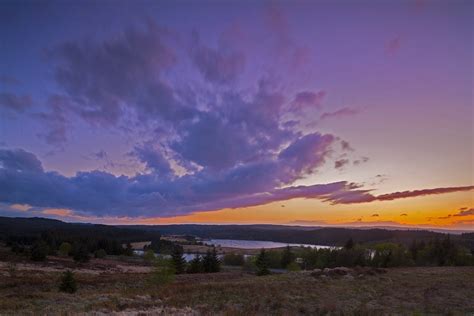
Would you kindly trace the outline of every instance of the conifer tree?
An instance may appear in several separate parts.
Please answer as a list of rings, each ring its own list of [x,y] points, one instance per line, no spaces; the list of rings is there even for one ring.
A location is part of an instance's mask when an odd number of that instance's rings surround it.
[[[212,266],[211,259],[211,251],[208,249],[205,256],[203,257],[203,261],[202,263],[204,272],[209,273],[210,273],[212,269],[211,266]]]
[[[220,271],[220,261],[217,254],[215,247],[213,247],[213,249],[211,253],[211,270],[210,272],[214,273]]]
[[[293,262],[294,259],[294,255],[291,251],[291,249],[289,245],[285,248],[285,249],[282,254],[281,263],[282,268],[287,268],[288,265]]]
[[[346,243],[344,247],[344,248],[348,250],[353,248],[354,246],[354,242],[352,238],[350,238]]]
[[[258,256],[257,256],[255,264],[257,268],[257,272],[256,272],[258,276],[261,276],[270,274],[270,272],[268,268],[268,258],[264,248],[262,248]]]
[[[180,247],[175,247],[172,254],[171,255],[173,264],[175,271],[176,274],[181,274],[185,272],[186,262],[183,256],[183,249]]]
[[[203,263],[201,257],[198,255],[190,261],[187,273],[199,273],[203,272]]]
[[[68,293],[73,293],[77,291],[77,286],[75,278],[73,272],[69,270],[68,270],[63,273],[61,280],[61,283],[59,289],[60,291]]]
[[[206,254],[203,259],[203,266],[204,272],[209,273],[219,272],[220,270],[220,261],[219,261],[215,247],[213,247],[213,250],[208,250]]]

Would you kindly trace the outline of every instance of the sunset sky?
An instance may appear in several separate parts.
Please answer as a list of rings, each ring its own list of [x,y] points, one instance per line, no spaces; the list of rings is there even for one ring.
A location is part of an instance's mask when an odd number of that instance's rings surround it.
[[[473,23],[474,1],[342,1],[19,1],[0,1],[0,216],[40,216],[78,222],[136,224],[187,223],[263,223],[309,225],[438,227],[453,229],[474,230],[474,180]]]

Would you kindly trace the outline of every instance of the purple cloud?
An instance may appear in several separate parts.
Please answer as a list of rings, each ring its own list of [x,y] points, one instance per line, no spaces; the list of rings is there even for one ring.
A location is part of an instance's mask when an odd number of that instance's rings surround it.
[[[343,108],[334,112],[327,112],[322,114],[320,118],[322,120],[335,118],[339,118],[348,116],[352,116],[358,113],[359,111],[355,109],[347,107],[346,107],[344,108]]]
[[[249,162],[218,171],[206,168],[191,174],[180,176],[174,175],[167,161],[159,151],[152,148],[135,148],[135,155],[146,164],[151,173],[147,174],[139,174],[135,177],[117,176],[101,171],[79,172],[74,177],[66,177],[54,172],[44,172],[38,159],[32,154],[22,150],[2,150],[0,157],[0,201],[8,203],[17,203],[33,205],[39,207],[50,207],[65,208],[88,214],[102,215],[157,216],[169,216],[203,210],[214,210],[225,207],[240,207],[265,203],[299,197],[329,197],[334,190],[340,190],[346,187],[345,183],[279,189],[280,186],[290,184],[297,179],[312,171],[323,163],[335,137],[315,133],[304,136],[297,139],[277,155],[270,156],[263,160]]]
[[[194,44],[192,50],[192,57],[196,66],[203,76],[210,82],[222,84],[234,81],[238,75],[242,72],[245,64],[245,58],[243,54],[232,50],[226,47],[220,47],[216,49],[206,46],[200,42],[198,34],[194,33]],[[221,41],[222,44],[225,41]]]
[[[171,176],[174,173],[168,161],[161,151],[153,149],[150,145],[148,146],[138,147],[138,146],[134,149],[133,153],[141,162],[145,163],[147,168],[155,173],[160,176],[167,177]]]
[[[0,168],[6,170],[10,170],[16,172],[33,172],[35,173],[43,171],[42,165],[35,155],[22,149],[8,150],[4,149],[0,149]]]
[[[194,111],[181,103],[176,97],[171,86],[161,76],[163,71],[170,68],[176,61],[175,51],[167,44],[172,33],[149,22],[145,28],[130,28],[116,37],[100,41],[67,42],[56,47],[49,52],[50,59],[55,67],[55,77],[57,82],[71,99],[71,108],[83,118],[92,123],[102,125],[114,125],[124,116],[128,116],[130,111],[144,120],[157,119],[167,121],[191,118]]]
[[[314,92],[308,91],[304,91],[296,94],[295,99],[294,97],[293,105],[296,109],[301,110],[308,107],[312,107],[317,109],[321,108],[322,104],[321,104],[323,100],[326,95],[326,91],[320,91],[316,93]]]
[[[388,201],[405,198],[417,197],[421,196],[443,194],[448,193],[468,191],[474,190],[474,186],[461,186],[459,187],[451,187],[428,189],[416,190],[399,192],[395,192],[376,196],[369,193],[371,191],[365,190],[357,190],[346,192],[339,196],[331,200],[335,204],[340,204],[363,203],[375,201]]]
[[[4,107],[3,108],[15,111],[16,112],[23,112],[27,109],[31,107],[33,105],[32,98],[28,95],[18,95],[13,93],[3,92],[4,93],[0,93],[0,108]]]
[[[362,157],[353,161],[353,164],[356,165],[356,166],[366,162],[370,160],[369,159],[368,157]]]
[[[350,162],[349,161],[348,159],[338,159],[340,160],[336,160],[334,165],[335,169],[341,169]]]
[[[53,95],[48,98],[47,105],[49,108],[49,112],[43,112],[32,115],[42,121],[47,131],[38,133],[38,136],[46,141],[48,144],[61,147],[67,140],[67,126],[66,111],[69,105],[69,100],[63,96],[57,95]]]
[[[79,214],[101,216],[172,216],[194,212],[251,206],[297,198],[319,199],[333,203],[360,203],[378,200],[386,200],[430,194],[437,194],[460,191],[472,190],[474,187],[443,188],[392,193],[387,195],[373,196],[366,190],[362,190],[358,185],[344,181],[326,184],[319,184],[307,186],[287,186],[321,164],[331,143],[327,135],[311,134],[300,138],[272,159],[235,166],[230,169],[216,173],[203,169],[193,174],[171,177],[161,176],[162,170],[169,171],[161,158],[147,152],[141,152],[146,162],[155,161],[156,165],[149,166],[154,172],[147,174],[139,174],[133,177],[115,176],[109,173],[97,171],[79,172],[74,176],[66,177],[54,172],[45,172],[39,160],[33,154],[20,149],[0,151],[0,202],[12,204],[26,204],[38,207],[64,208],[73,210]],[[469,215],[473,210],[465,210],[463,214]],[[298,157],[297,153],[303,153],[302,157]],[[310,157],[309,152],[318,158]]]

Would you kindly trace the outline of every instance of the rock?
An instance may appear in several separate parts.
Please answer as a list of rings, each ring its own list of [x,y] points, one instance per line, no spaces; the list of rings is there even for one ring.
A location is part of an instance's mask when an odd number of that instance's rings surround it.
[[[352,275],[348,274],[346,275],[344,275],[343,278],[347,280],[354,280],[354,277]]]
[[[315,269],[311,272],[311,276],[316,277],[320,277],[323,273],[324,272],[320,269]]]

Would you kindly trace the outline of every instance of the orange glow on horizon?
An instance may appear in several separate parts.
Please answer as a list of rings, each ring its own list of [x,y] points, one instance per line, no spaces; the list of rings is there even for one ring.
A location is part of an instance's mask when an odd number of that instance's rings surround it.
[[[412,198],[389,201],[378,201],[370,203],[338,205],[331,205],[318,200],[306,199],[297,199],[281,202],[272,203],[265,205],[234,209],[225,209],[213,211],[196,212],[188,215],[172,217],[140,219],[140,224],[176,224],[180,223],[249,224],[265,223],[272,224],[288,224],[317,226],[334,225],[383,225],[418,226],[474,229],[474,215],[456,216],[460,208],[471,208],[474,204],[471,192],[459,192],[447,194]]]

